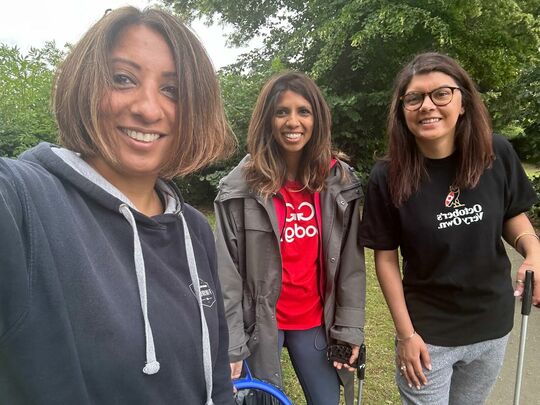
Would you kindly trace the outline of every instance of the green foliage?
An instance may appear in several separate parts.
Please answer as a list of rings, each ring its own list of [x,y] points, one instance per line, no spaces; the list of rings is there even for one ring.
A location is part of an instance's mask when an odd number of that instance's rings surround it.
[[[522,159],[533,164],[540,165],[540,63],[523,70],[515,86],[509,89],[510,97],[514,98],[514,103],[507,103],[506,113],[511,123],[519,123],[521,132],[516,137],[511,140],[514,147]]]
[[[431,50],[444,52],[456,58],[475,79],[484,94],[494,117],[495,130],[504,132],[508,130],[530,136],[530,122],[540,122],[537,117],[540,107],[529,101],[524,93],[518,100],[513,89],[518,88],[522,94],[526,68],[539,69],[538,52],[540,41],[540,0],[405,0],[268,0],[257,2],[242,0],[162,0],[166,4],[188,20],[198,17],[231,24],[234,29],[229,42],[244,45],[256,35],[264,42],[261,47],[245,55],[237,65],[237,81],[241,82],[242,76],[261,72],[260,68],[279,60],[281,67],[304,71],[314,77],[326,94],[334,116],[334,141],[337,146],[351,156],[353,162],[361,172],[366,172],[373,162],[373,156],[382,154],[385,148],[384,129],[391,85],[400,67],[416,53]],[[510,106],[526,114],[509,113]]]
[[[233,158],[180,181],[188,200],[209,205],[213,198],[219,178],[233,167],[245,153],[245,141],[251,112],[262,85],[272,73],[287,69],[303,70],[314,77],[324,93],[333,112],[333,137],[335,146],[349,155],[361,176],[366,176],[376,157],[382,155],[385,149],[384,129],[392,82],[399,68],[416,53],[428,50],[445,52],[458,59],[476,80],[492,113],[495,130],[510,136],[521,157],[533,163],[540,162],[540,35],[540,0],[392,0],[265,0],[256,2],[244,0],[162,0],[166,5],[188,20],[199,17],[232,24],[234,30],[229,39],[231,43],[244,45],[255,36],[260,36],[263,46],[244,55],[237,63],[219,71],[227,117],[239,140],[239,150]],[[56,129],[50,109],[50,94],[55,67],[65,54],[52,43],[48,43],[41,49],[33,49],[25,56],[16,48],[0,44],[0,156],[14,156],[42,140],[52,141],[56,140]]]
[[[52,82],[55,68],[63,56],[63,52],[56,48],[54,42],[48,42],[42,49],[32,48],[27,55],[22,55],[18,48],[0,44],[0,88],[2,92],[0,99],[0,156],[8,156],[13,157],[41,141],[48,141],[53,142],[56,138],[56,126],[50,110],[50,98]]]
[[[238,139],[239,145],[238,158],[242,157],[245,150],[247,130],[252,111],[261,88],[270,72],[268,68],[263,68],[261,72],[257,72],[246,74],[242,74],[239,66],[231,66],[222,70],[219,74],[226,114],[232,128]]]
[[[531,219],[533,223],[536,227],[540,227],[540,175],[535,175],[531,180],[532,185],[536,192],[539,202],[534,205],[533,206],[530,211]]]

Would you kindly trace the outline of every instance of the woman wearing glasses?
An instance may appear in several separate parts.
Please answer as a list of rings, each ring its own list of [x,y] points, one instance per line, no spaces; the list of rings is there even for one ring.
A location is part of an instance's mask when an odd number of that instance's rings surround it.
[[[510,144],[503,138],[492,133],[489,115],[471,78],[452,58],[436,53],[426,53],[417,56],[402,70],[396,79],[388,122],[389,148],[386,157],[373,167],[366,193],[361,238],[363,245],[375,250],[376,272],[396,327],[397,384],[404,404],[483,404],[495,381],[502,363],[508,334],[513,326],[514,298],[522,293],[525,269],[540,270],[540,248],[537,235],[524,213],[537,199]],[[501,236],[526,257],[518,272],[515,289],[511,280],[510,265]],[[539,274],[533,304],[540,306]],[[403,259],[403,280],[399,272],[398,247]]]

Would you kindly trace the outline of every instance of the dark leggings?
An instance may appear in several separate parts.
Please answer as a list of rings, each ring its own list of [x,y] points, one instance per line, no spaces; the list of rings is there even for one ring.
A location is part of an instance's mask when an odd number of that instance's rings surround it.
[[[338,376],[333,366],[326,358],[326,339],[323,327],[319,326],[308,330],[278,330],[278,339],[280,354],[283,347],[287,347],[291,361],[304,393],[308,405],[339,405],[340,389]]]

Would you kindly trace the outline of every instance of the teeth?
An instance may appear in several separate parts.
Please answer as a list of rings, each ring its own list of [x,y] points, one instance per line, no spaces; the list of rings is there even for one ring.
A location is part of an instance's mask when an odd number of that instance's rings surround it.
[[[300,133],[285,133],[284,136],[288,139],[293,140],[298,139],[300,138],[302,134]]]
[[[434,123],[440,121],[440,118],[431,118],[429,119],[421,120],[421,123],[424,124],[429,124]]]
[[[131,138],[139,141],[146,142],[152,142],[158,139],[161,135],[157,134],[144,133],[132,130],[126,129],[122,130]]]

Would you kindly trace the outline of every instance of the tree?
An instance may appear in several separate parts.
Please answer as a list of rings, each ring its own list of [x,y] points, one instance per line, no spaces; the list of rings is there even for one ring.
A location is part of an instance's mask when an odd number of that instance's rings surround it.
[[[371,165],[373,152],[380,154],[383,148],[385,119],[392,81],[400,67],[416,53],[429,50],[444,52],[456,58],[474,76],[491,109],[515,101],[503,98],[509,94],[505,90],[515,84],[526,66],[538,65],[538,51],[540,40],[539,0],[421,0],[265,0],[257,2],[243,0],[164,0],[164,3],[188,20],[201,17],[230,24],[235,28],[229,40],[234,44],[245,44],[256,35],[262,38],[263,46],[246,55],[237,65],[238,71],[245,74],[278,61],[287,68],[305,71],[317,80],[332,107],[334,119],[334,139],[337,145],[350,155],[361,171],[366,172]],[[500,129],[514,122],[506,115],[498,115],[494,110],[496,128]]]
[[[55,68],[63,56],[63,52],[56,48],[54,42],[48,42],[42,49],[32,48],[26,56],[22,55],[18,48],[0,44],[0,88],[2,92],[0,99],[0,156],[14,157],[40,141],[54,142],[56,138],[56,125],[50,109],[50,96]]]
[[[540,165],[540,63],[523,70],[516,84],[508,89],[508,99],[512,98],[515,102],[504,106],[506,115],[512,118],[517,128],[515,137],[511,139],[513,145],[522,159],[534,164]],[[540,181],[537,180],[535,184],[540,186]]]

